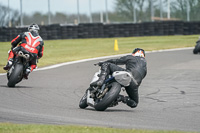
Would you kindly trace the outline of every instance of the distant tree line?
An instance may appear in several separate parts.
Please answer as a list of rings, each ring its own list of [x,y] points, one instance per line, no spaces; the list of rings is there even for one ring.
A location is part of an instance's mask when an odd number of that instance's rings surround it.
[[[167,8],[168,0],[116,0],[116,6],[115,10],[121,17],[121,19],[119,20],[133,21],[134,17],[134,10],[137,20],[137,22],[141,22],[150,21],[152,20],[152,9],[150,8],[153,8],[153,16],[156,17],[160,17],[162,12],[162,16],[164,20],[165,19],[167,18]],[[170,7],[170,17],[176,19],[186,21],[187,19],[187,8],[189,8],[189,13],[190,21],[200,21],[200,11],[200,0],[171,0]],[[134,9],[135,6],[135,11]]]
[[[12,23],[13,25],[17,25],[17,24],[19,20],[19,15],[18,11],[10,9],[7,8],[7,7],[0,5],[0,26],[7,26]]]
[[[121,23],[126,22],[141,22],[158,21],[161,17],[162,15],[162,20],[166,20],[167,16],[167,5],[168,0],[116,0],[115,3],[115,7],[113,11],[112,12],[108,12],[109,20],[110,23],[121,22]],[[188,16],[187,17],[188,14],[191,22],[192,21],[200,21],[200,0],[171,0],[170,9],[170,15],[171,19],[186,21]],[[20,24],[20,15],[19,11],[11,9],[7,9],[9,8],[0,4],[0,27],[5,26],[19,26]],[[69,14],[58,12],[54,14],[51,14],[51,24],[58,24],[56,23],[65,24],[77,24],[77,14]],[[24,25],[28,25],[33,22],[37,23],[41,25],[47,25],[48,23],[48,14],[43,14],[39,12],[34,12],[36,13],[30,14],[23,13],[23,23]],[[101,14],[96,12],[96,13],[92,12],[92,18],[93,22],[97,23],[100,22],[106,22],[105,13]],[[85,14],[80,14],[80,23],[89,23],[90,21],[90,17]],[[189,8],[189,14],[188,13],[188,6]]]

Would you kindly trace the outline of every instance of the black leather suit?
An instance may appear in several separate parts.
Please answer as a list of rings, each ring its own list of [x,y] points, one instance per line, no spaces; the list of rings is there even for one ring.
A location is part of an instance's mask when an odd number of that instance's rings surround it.
[[[107,66],[107,70],[106,70],[108,74],[111,74],[116,71],[126,71],[131,72],[136,81],[137,81],[138,85],[137,85],[132,81],[130,85],[127,87],[125,87],[127,93],[130,98],[135,101],[135,106],[134,104],[133,108],[136,107],[139,101],[138,89],[143,79],[146,75],[147,74],[146,59],[142,57],[135,56],[130,55],[124,56],[118,59],[113,59],[105,61],[108,63],[104,63],[102,64]],[[118,65],[125,65],[125,69],[121,67],[117,66]],[[102,69],[104,68],[103,66]]]

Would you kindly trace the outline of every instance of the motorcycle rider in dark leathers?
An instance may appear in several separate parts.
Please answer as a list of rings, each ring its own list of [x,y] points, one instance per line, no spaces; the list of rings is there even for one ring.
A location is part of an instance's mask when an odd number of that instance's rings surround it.
[[[11,50],[9,52],[8,62],[6,66],[2,69],[7,70],[9,70],[13,63],[13,58],[14,58],[16,53],[21,49],[24,49],[28,51],[34,55],[34,58],[30,61],[30,65],[26,70],[24,78],[27,79],[28,79],[28,77],[29,73],[33,71],[33,69],[35,69],[37,65],[37,59],[40,59],[43,55],[44,46],[43,48],[44,43],[43,40],[39,35],[38,31],[40,30],[39,26],[36,24],[31,24],[28,28],[28,32],[25,32],[20,34],[15,38],[11,41]]]
[[[197,41],[194,49],[193,50],[193,54],[200,54],[200,36],[198,40],[199,41]]]
[[[147,73],[147,65],[145,57],[145,52],[144,50],[140,48],[137,48],[133,50],[132,55],[130,55],[124,56],[118,59],[111,59],[103,62],[99,62],[99,64],[97,65],[101,66],[101,72],[97,81],[90,84],[91,88],[93,86],[101,86],[104,82],[105,79],[108,74],[111,74],[116,71],[126,71],[132,74],[133,78],[129,86],[125,87],[128,96],[119,95],[117,102],[122,102],[133,108],[137,107],[137,106],[139,102],[139,97],[138,90],[141,83]],[[118,65],[126,65],[126,67],[125,69],[121,67],[117,66]]]

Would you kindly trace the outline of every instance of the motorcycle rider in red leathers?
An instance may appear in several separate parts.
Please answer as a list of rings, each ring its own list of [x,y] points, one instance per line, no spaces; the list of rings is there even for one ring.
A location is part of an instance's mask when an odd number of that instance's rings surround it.
[[[28,32],[25,32],[20,34],[15,38],[11,41],[11,50],[9,52],[8,62],[6,66],[2,69],[7,70],[9,70],[11,67],[13,63],[13,59],[15,55],[16,52],[20,49],[24,49],[30,52],[34,55],[34,59],[30,61],[30,65],[26,70],[26,72],[24,78],[27,79],[28,79],[28,77],[29,73],[33,71],[33,69],[35,69],[37,65],[37,59],[40,59],[43,55],[44,46],[43,48],[44,43],[43,40],[39,35],[38,31],[40,30],[39,26],[36,24],[31,24],[28,28]]]

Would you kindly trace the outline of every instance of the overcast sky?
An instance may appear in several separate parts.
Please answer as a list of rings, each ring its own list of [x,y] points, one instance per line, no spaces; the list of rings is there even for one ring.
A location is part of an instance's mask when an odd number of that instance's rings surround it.
[[[69,14],[70,13],[77,13],[77,0],[50,0],[50,8],[51,12],[55,13],[56,12],[60,12]],[[23,10],[26,14],[30,14],[35,12],[39,12],[43,13],[43,14],[48,12],[48,0],[22,0]],[[105,0],[91,0],[92,9],[92,12],[99,12],[104,11],[106,10],[105,5]],[[6,6],[8,6],[8,1],[9,1],[9,4],[10,8],[20,11],[20,0],[5,0],[0,0],[0,4]],[[81,14],[84,13],[89,14],[89,0],[79,0],[79,9]],[[115,0],[107,0],[108,2],[108,11],[112,11],[114,7]]]

